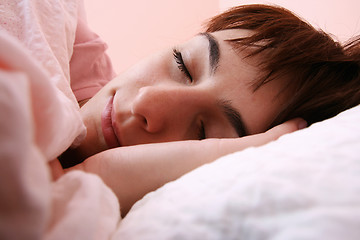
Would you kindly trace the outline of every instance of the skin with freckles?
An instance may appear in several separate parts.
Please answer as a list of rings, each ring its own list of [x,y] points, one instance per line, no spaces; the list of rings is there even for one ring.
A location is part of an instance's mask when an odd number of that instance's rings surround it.
[[[207,138],[231,138],[264,132],[278,113],[288,94],[277,95],[285,82],[280,79],[266,84],[254,92],[251,84],[259,74],[256,58],[245,58],[246,53],[236,52],[226,40],[243,36],[247,36],[249,32],[245,30],[226,30],[207,34],[199,34],[187,42],[149,57],[113,80],[81,108],[81,113],[88,130],[87,138],[76,150],[83,159],[107,149],[119,146],[129,146],[148,143],[155,143],[184,140],[193,140]],[[104,131],[104,115],[108,112],[108,128]],[[214,43],[218,51],[218,59],[214,59],[214,47]]]
[[[132,205],[146,194],[206,163],[212,162],[221,156],[253,146],[259,146],[274,140],[283,135],[305,127],[307,123],[300,119],[295,119],[268,130],[270,125],[291,93],[280,91],[287,80],[277,79],[266,84],[254,91],[252,83],[258,77],[257,58],[245,58],[246,52],[240,53],[235,51],[226,40],[248,35],[249,31],[237,30],[226,30],[207,34],[199,34],[187,42],[149,57],[110,82],[81,108],[81,113],[87,129],[87,136],[80,146],[73,150],[83,162],[65,171],[80,170],[97,174],[113,191],[119,199],[122,217],[126,215]],[[53,164],[53,178],[59,178],[62,174],[57,165]]]

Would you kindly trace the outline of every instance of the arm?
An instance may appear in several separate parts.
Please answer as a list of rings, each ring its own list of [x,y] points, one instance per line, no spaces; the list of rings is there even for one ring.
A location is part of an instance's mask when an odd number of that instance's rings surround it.
[[[187,141],[150,144],[118,148],[108,150],[88,158],[85,162],[74,167],[73,169],[79,169],[99,175],[103,180],[116,194],[120,202],[123,216],[128,212],[133,204],[140,199],[147,193],[155,190],[165,184],[178,178],[188,172],[202,165],[213,161],[220,157],[230,153],[244,149],[251,146],[259,146],[269,142],[278,138],[282,135],[288,133],[298,130],[301,120],[296,119],[280,125],[264,133],[241,138],[229,139],[208,139],[201,141]]]

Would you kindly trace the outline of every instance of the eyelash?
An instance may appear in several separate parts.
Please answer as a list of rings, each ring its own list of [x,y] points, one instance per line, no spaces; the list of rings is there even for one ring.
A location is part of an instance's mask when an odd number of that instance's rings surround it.
[[[183,72],[185,75],[190,81],[192,84],[193,80],[192,77],[185,64],[182,56],[181,52],[176,49],[173,49],[173,55],[176,63],[177,63],[179,70]]]

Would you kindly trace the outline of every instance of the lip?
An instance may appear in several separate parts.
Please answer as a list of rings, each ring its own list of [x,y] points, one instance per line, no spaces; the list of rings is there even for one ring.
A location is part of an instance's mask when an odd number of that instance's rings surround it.
[[[121,146],[120,145],[120,143],[116,135],[116,133],[114,129],[113,114],[113,104],[114,96],[113,96],[111,97],[110,97],[101,115],[101,122],[102,132],[106,143],[109,148],[113,148]]]

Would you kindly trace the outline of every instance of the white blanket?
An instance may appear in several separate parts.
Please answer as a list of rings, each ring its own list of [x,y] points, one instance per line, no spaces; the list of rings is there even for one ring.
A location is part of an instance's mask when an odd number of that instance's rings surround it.
[[[136,204],[121,224],[115,236],[116,239],[243,239],[271,239],[282,240],[297,239],[356,240],[360,238],[360,105],[326,121],[312,125],[307,129],[283,136],[279,140],[258,148],[253,148],[223,157],[215,162],[200,168],[148,195]]]

